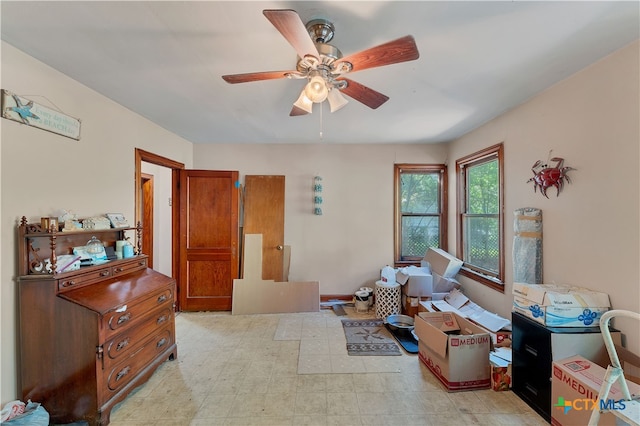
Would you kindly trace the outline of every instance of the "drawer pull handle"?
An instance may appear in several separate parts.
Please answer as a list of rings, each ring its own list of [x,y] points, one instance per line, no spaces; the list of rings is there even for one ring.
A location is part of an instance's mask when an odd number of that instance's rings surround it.
[[[164,295],[159,296],[157,300],[157,303],[162,303],[166,301],[167,300],[167,296],[163,294]]]
[[[117,323],[119,325],[124,323],[130,320],[131,318],[131,313],[129,312],[119,317]]]
[[[534,348],[526,344],[525,345],[525,350],[532,355],[537,357],[538,355],[538,351]]]
[[[165,338],[163,338],[157,342],[157,348],[159,348],[163,346],[167,343],[167,339]]]
[[[528,384],[525,384],[525,388],[531,393],[537,396],[538,394],[538,390],[532,386]]]
[[[114,269],[114,272],[119,273],[123,271],[123,268],[119,267],[118,267]]]
[[[125,376],[130,372],[130,366],[128,366],[124,368],[116,375],[116,382],[118,381]]]
[[[100,275],[100,276],[104,277],[109,275],[109,271],[107,270],[105,270],[101,272]]]
[[[75,283],[72,279],[71,281],[64,281],[62,284],[63,287],[67,287],[75,285]]]
[[[158,317],[157,322],[158,325],[163,323],[167,320],[167,316],[165,315],[161,315],[163,316]]]
[[[145,265],[145,261],[140,261],[139,264],[139,266],[144,266]]]
[[[116,350],[119,351],[126,347],[129,343],[130,339],[128,338],[125,339],[119,343],[118,344]]]

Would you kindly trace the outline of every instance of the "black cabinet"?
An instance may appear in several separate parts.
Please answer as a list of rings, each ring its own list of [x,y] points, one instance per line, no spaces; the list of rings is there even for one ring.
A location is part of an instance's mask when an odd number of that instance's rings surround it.
[[[553,362],[576,354],[606,367],[609,359],[599,327],[586,327],[582,328],[566,327],[546,327],[518,313],[512,312],[512,333],[513,377],[512,390],[516,394],[548,421],[551,419],[551,374]],[[612,331],[613,342],[620,344],[620,331]]]

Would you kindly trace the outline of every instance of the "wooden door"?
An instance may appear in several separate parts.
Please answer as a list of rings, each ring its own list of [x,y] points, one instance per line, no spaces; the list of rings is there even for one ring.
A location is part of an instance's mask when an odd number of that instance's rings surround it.
[[[180,199],[179,229],[180,285],[179,296],[181,311],[202,311],[231,310],[232,302],[233,279],[238,278],[238,189],[236,185],[238,178],[238,171],[180,170],[178,186]]]
[[[142,236],[142,249],[143,253],[148,255],[147,264],[149,268],[153,268],[153,256],[154,252],[153,247],[154,242],[153,235],[154,230],[153,226],[154,214],[154,176],[142,172],[141,177],[142,186],[141,190],[142,194],[142,205],[140,206],[142,213],[142,225],[143,229]]]
[[[262,279],[266,280],[271,279],[279,282],[283,281],[284,219],[285,176],[247,175],[245,179],[244,208],[244,234],[263,234],[262,261]]]

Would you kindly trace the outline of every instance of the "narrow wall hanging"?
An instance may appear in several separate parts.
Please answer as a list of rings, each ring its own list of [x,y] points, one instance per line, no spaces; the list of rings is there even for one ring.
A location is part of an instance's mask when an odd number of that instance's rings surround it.
[[[323,202],[322,195],[323,188],[322,183],[322,176],[314,176],[314,215],[321,215],[323,214],[321,206],[322,202]]]
[[[540,160],[536,161],[532,167],[533,177],[528,180],[527,183],[534,182],[534,193],[539,187],[541,194],[548,198],[546,191],[551,185],[557,188],[557,197],[563,186],[565,180],[570,184],[570,180],[566,172],[573,170],[577,170],[571,167],[563,166],[565,159],[558,157],[554,157],[549,160],[556,162],[555,167],[549,167],[548,164],[544,163]]]
[[[2,88],[1,97],[1,101],[2,117],[23,124],[34,127],[77,140],[80,140],[80,128],[81,123],[79,119],[72,117],[57,110],[44,106],[26,98],[15,94]]]

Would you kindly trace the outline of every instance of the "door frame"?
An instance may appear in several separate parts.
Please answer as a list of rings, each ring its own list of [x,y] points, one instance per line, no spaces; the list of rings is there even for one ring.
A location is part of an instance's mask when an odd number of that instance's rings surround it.
[[[175,202],[179,197],[179,190],[178,186],[179,176],[179,171],[185,169],[184,164],[156,154],[137,148],[135,148],[135,168],[134,174],[135,196],[135,221],[136,225],[142,221],[142,213],[141,209],[142,195],[141,187],[142,181],[142,161],[171,169],[172,179],[172,208],[172,276],[177,282],[176,291],[180,290],[180,284],[177,279],[180,275],[179,266],[179,257],[174,254],[179,246],[179,231],[177,218],[179,217],[179,203]],[[175,311],[181,311],[178,302],[179,298],[175,297],[176,304]]]

